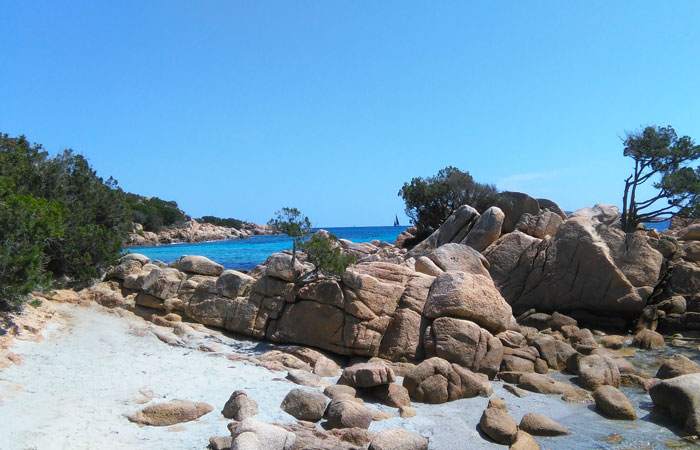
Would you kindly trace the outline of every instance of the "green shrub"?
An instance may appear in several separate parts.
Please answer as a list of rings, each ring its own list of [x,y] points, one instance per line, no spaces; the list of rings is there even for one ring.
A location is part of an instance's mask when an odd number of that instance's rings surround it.
[[[301,250],[306,254],[308,261],[314,264],[316,278],[319,272],[329,276],[339,276],[351,265],[355,263],[354,256],[344,251],[339,245],[337,236],[329,233],[325,236],[316,233],[301,245]]]
[[[213,216],[204,216],[200,219],[197,220],[201,222],[206,223],[218,226],[240,229],[245,225],[245,222],[234,218],[220,218]]]
[[[130,193],[126,195],[129,210],[131,213],[131,221],[142,224],[145,231],[158,232],[166,228],[181,225],[188,219],[185,213],[179,209],[178,204],[174,201],[168,201],[162,200],[156,197],[145,197]]]
[[[104,180],[96,175],[84,157],[67,150],[51,159],[39,144],[30,145],[24,136],[13,138],[0,132],[0,217],[3,248],[0,258],[0,284],[0,301],[5,305],[17,304],[31,289],[46,286],[52,274],[55,279],[68,279],[72,285],[82,285],[116,260],[120,254],[129,229],[130,217],[125,194],[113,179]]]

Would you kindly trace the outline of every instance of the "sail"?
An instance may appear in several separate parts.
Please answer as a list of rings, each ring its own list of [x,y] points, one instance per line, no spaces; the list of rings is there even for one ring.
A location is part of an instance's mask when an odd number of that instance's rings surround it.
[[[397,214],[395,217],[394,226],[399,226],[399,222]]]

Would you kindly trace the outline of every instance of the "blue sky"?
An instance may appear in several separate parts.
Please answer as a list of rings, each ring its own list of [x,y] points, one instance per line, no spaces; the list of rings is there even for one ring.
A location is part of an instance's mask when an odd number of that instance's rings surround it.
[[[678,133],[700,139],[700,2],[589,1],[425,2],[316,1],[222,2],[41,2],[0,0],[0,131],[42,143],[52,153],[67,147],[86,155],[100,176],[114,176],[125,190],[176,201],[187,212],[196,217],[207,214],[265,222],[282,206],[297,206],[319,226],[389,225],[396,213],[406,223],[398,189],[413,176],[430,176],[449,164],[471,173],[476,180],[553,199],[568,211],[597,203],[620,203],[622,184],[632,165],[622,155],[622,136],[646,124],[673,125]]]

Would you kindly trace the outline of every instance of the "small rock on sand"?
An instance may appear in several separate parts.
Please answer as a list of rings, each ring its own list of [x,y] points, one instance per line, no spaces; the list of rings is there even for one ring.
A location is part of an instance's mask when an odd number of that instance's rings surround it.
[[[194,420],[212,411],[213,407],[207,403],[201,402],[197,403],[183,400],[173,400],[169,402],[150,406],[128,417],[129,420],[140,425],[159,426],[167,426]]]

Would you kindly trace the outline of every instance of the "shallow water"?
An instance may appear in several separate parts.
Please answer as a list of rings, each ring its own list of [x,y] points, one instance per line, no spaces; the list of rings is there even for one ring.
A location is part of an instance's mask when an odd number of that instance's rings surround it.
[[[152,259],[156,259],[168,263],[176,260],[185,255],[199,255],[204,256],[223,265],[226,269],[249,270],[265,261],[270,254],[292,248],[293,239],[285,235],[275,235],[273,236],[253,236],[247,239],[238,239],[190,244],[172,244],[153,247],[134,247],[127,249],[133,253],[141,253]],[[369,242],[375,239],[392,243],[406,227],[402,226],[392,227],[339,227],[324,228],[342,239],[347,239],[357,243],[364,242]]]

